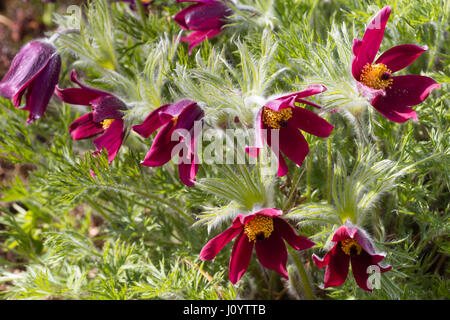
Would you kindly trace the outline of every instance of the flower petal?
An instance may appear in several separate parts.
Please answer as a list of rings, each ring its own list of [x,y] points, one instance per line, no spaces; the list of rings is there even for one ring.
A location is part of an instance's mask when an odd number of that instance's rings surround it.
[[[283,239],[287,241],[290,246],[296,250],[304,250],[309,248],[315,245],[315,243],[311,241],[307,238],[301,235],[297,235],[295,231],[288,222],[281,218],[275,218],[273,222],[274,222],[274,230],[278,230],[278,232]]]
[[[162,166],[169,161],[172,157],[172,151],[174,147],[178,144],[178,141],[172,141],[172,134],[174,130],[174,122],[170,121],[159,131],[155,138],[151,147],[144,160],[141,164],[145,166],[154,167]]]
[[[422,53],[428,49],[427,47],[420,47],[415,45],[405,44],[396,46],[386,51],[376,60],[375,64],[381,63],[385,64],[392,73],[407,67],[419,57]]]
[[[214,259],[217,254],[231,241],[240,233],[242,232],[242,228],[231,227],[226,230],[212,239],[208,241],[208,242],[202,249],[200,253],[200,260],[210,260]]]
[[[255,141],[254,146],[247,146],[245,149],[246,153],[250,156],[254,158],[256,158],[259,154],[260,149],[264,147],[264,126],[262,120],[262,116],[263,108],[260,108],[257,114],[254,122],[255,136]],[[267,130],[266,133],[267,135]]]
[[[255,248],[258,259],[263,266],[269,269],[273,270],[281,275],[288,280],[288,274],[286,269],[287,257],[287,250],[285,245],[279,233],[274,230],[270,236],[270,237],[266,239],[256,240]]]
[[[315,113],[306,109],[299,107],[292,107],[292,117],[289,121],[296,127],[302,130],[319,137],[328,137],[334,127],[330,124],[324,119],[319,116]]]
[[[352,271],[356,282],[360,288],[370,292],[372,291],[372,289],[368,289],[367,282],[369,276],[368,269],[369,266],[373,265],[371,256],[363,250],[360,255],[352,255],[351,258]]]
[[[98,98],[91,101],[91,104],[93,108],[93,113],[94,121],[100,122],[106,119],[122,119],[123,113],[119,110],[126,110],[126,106],[124,102],[112,95],[103,95]]]
[[[345,281],[347,277],[349,269],[350,256],[345,254],[341,249],[339,245],[335,245],[330,251],[329,262],[326,269],[325,273],[324,284],[324,288],[332,286],[338,286],[342,285]]]
[[[414,106],[423,102],[428,96],[431,90],[436,88],[440,88],[439,84],[429,77],[416,75],[393,76],[393,83],[391,87],[386,90],[386,94],[377,96],[372,101],[372,106],[387,118],[392,121],[401,123],[409,119],[418,119],[415,111],[408,106]]]
[[[362,69],[367,63],[371,63],[373,62],[381,44],[384,34],[386,24],[391,12],[390,6],[386,6],[377,13],[377,14],[367,27],[364,35],[362,39],[360,44],[358,44],[356,50],[358,54],[356,56],[354,77],[359,81],[360,74]]]
[[[93,121],[93,116],[92,112],[80,117],[74,121],[72,123],[69,127],[69,131],[73,139],[77,140],[90,138],[104,132],[102,125]]]
[[[132,129],[140,135],[145,138],[147,138],[154,133],[157,129],[171,121],[172,117],[160,117],[160,113],[168,108],[169,104],[157,108],[150,113],[143,122],[142,124],[133,126]]]
[[[24,110],[29,111],[29,116],[26,123],[29,123],[40,118],[44,113],[53,94],[58,81],[61,68],[61,59],[58,55],[54,55],[48,62],[44,69],[39,73],[29,86],[26,96],[26,103]]]
[[[221,29],[210,29],[212,30],[199,31],[195,31],[191,33],[186,37],[181,37],[180,40],[184,42],[188,42],[189,44],[189,55],[191,54],[193,49],[202,42],[208,38],[209,39],[215,36],[220,33]]]
[[[280,133],[279,142],[281,152],[292,161],[298,165],[298,166],[302,166],[303,161],[309,152],[309,148],[308,144],[306,140],[300,131],[295,126],[293,122],[289,121],[286,127],[279,129]],[[273,140],[272,142],[272,148],[273,146]]]
[[[102,135],[93,140],[93,142],[99,152],[101,152],[104,147],[108,153],[108,160],[110,164],[113,161],[117,154],[122,144],[125,134],[124,129],[124,125],[123,120],[119,119],[113,121],[109,127]]]
[[[253,241],[249,241],[249,240],[244,232],[241,232],[238,237],[234,244],[231,255],[229,267],[229,278],[232,283],[235,284],[240,280],[242,276],[247,270],[252,256],[253,246]]]

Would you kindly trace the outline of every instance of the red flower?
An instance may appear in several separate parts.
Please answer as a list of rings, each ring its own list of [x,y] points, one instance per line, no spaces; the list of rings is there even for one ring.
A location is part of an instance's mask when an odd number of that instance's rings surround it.
[[[222,28],[226,23],[226,18],[231,15],[231,9],[223,2],[227,1],[213,0],[177,0],[177,2],[196,2],[196,3],[185,8],[173,17],[182,29],[193,31],[186,37],[182,37],[181,40],[189,43],[189,53],[190,55],[194,47],[198,45],[207,38],[211,38],[219,34]]]
[[[264,146],[264,139],[272,149],[279,159],[278,176],[285,176],[288,170],[286,163],[283,156],[279,151],[300,167],[309,151],[309,146],[299,129],[319,137],[328,137],[334,127],[326,121],[313,112],[295,105],[296,102],[310,105],[318,108],[322,108],[316,104],[302,99],[325,91],[326,87],[319,85],[311,85],[306,90],[287,95],[268,102],[257,114],[255,123],[256,137],[255,146],[246,148],[246,152],[251,156],[255,157],[259,154],[259,150]],[[268,129],[272,129],[279,130],[279,141],[271,141],[272,136]]]
[[[368,26],[362,39],[354,39],[353,44],[353,52],[355,56],[352,65],[352,72],[353,76],[358,82],[358,87],[361,93],[370,99],[373,107],[389,120],[400,123],[407,121],[409,119],[417,120],[417,113],[409,106],[414,106],[424,101],[427,97],[432,89],[441,87],[432,78],[424,76],[412,75],[392,76],[393,73],[405,68],[417,59],[427,48],[409,44],[396,46],[386,51],[374,62],[377,53],[384,35],[385,27],[391,11],[390,6],[386,6],[380,11]]]
[[[56,95],[62,100],[67,103],[78,105],[84,105],[92,107],[93,111],[78,118],[69,127],[69,131],[73,139],[77,140],[91,138],[98,135],[101,135],[92,141],[100,153],[105,148],[108,153],[108,159],[111,163],[116,156],[122,144],[125,134],[123,116],[122,110],[126,110],[126,105],[121,100],[109,93],[86,86],[78,81],[75,69],[71,73],[71,80],[81,88],[75,88],[61,89],[57,87],[55,91]]]
[[[383,273],[390,270],[391,266],[382,267],[378,264],[384,259],[385,255],[375,252],[373,245],[370,239],[366,236],[364,231],[354,226],[341,226],[335,233],[332,239],[335,244],[331,250],[321,260],[314,253],[312,257],[317,267],[322,268],[326,266],[324,288],[332,286],[341,286],[346,280],[349,268],[349,264],[351,263],[353,275],[359,287],[367,291],[373,291],[368,286],[367,281],[369,277],[368,267],[373,266],[377,267]]]
[[[180,161],[178,165],[180,179],[185,185],[190,187],[194,186],[195,177],[199,169],[198,160],[196,154],[196,142],[199,134],[195,132],[195,123],[204,117],[204,111],[199,107],[197,103],[188,99],[183,99],[175,103],[164,105],[156,109],[149,114],[142,124],[133,126],[133,130],[143,137],[147,138],[160,128],[162,128],[156,136],[151,147],[144,160],[141,164],[145,166],[154,167],[158,167],[167,163],[175,154],[176,147],[180,144],[184,146],[187,154],[183,154],[183,150],[179,150]],[[172,138],[177,131],[185,131],[187,134],[181,134],[176,141]]]
[[[245,216],[241,214],[236,217],[233,222],[231,227],[208,242],[203,248],[200,254],[201,260],[212,260],[233,238],[238,237],[234,244],[231,255],[229,267],[229,279],[234,284],[239,281],[248,268],[254,245],[259,262],[265,267],[273,270],[280,274],[285,278],[288,279],[286,267],[287,259],[287,251],[286,246],[283,240],[287,241],[290,246],[297,250],[303,250],[311,247],[315,244],[305,237],[296,234],[293,228],[284,220],[279,217],[283,212],[278,209],[264,209],[254,214]]]

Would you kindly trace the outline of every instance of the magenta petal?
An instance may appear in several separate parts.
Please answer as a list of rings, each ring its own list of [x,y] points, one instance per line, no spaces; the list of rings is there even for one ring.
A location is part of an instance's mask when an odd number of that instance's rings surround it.
[[[319,258],[316,254],[313,254],[312,257],[314,263],[318,268],[322,268],[328,265],[330,261],[332,249],[326,253],[326,254],[323,258]],[[335,246],[337,245],[336,243]]]
[[[304,250],[309,248],[315,245],[315,243],[311,241],[307,238],[303,236],[297,235],[294,229],[290,226],[288,222],[287,222],[281,218],[275,218],[273,222],[274,222],[274,229],[276,229],[283,239],[287,241],[290,246],[296,250]]]
[[[174,103],[166,105],[155,110],[159,110],[159,113],[162,120],[164,120],[168,118],[172,119],[172,118],[180,116],[185,110],[187,110],[197,104],[195,103],[197,102],[187,99],[182,99]],[[197,108],[199,108],[198,105]]]
[[[374,19],[370,22],[366,29],[365,33],[357,49],[358,53],[356,57],[356,64],[355,68],[356,72],[356,79],[359,80],[360,73],[362,69],[367,63],[371,63],[373,62],[381,44],[384,35],[385,27],[391,12],[390,6],[386,6],[378,12]]]
[[[221,29],[210,29],[212,30],[200,31],[195,31],[190,34],[186,37],[184,37],[180,38],[181,41],[188,42],[189,44],[189,55],[191,54],[193,49],[202,42],[208,38],[209,39],[215,36],[220,33]]]
[[[116,97],[111,95],[104,95],[90,102],[93,108],[93,113],[94,121],[100,122],[106,119],[123,119],[123,113],[119,110],[126,110],[126,104]]]
[[[220,29],[225,23],[224,19],[229,13],[229,8],[225,5],[219,2],[213,2],[211,3],[207,3],[195,5],[190,6],[190,10],[187,10],[184,14],[184,21],[189,30],[203,30]]]
[[[309,152],[309,148],[308,144],[306,140],[299,130],[295,127],[293,122],[289,121],[286,127],[280,129],[280,139],[279,137],[280,150],[284,155],[299,166],[301,166],[305,158]],[[273,147],[273,140],[272,145]]]
[[[352,238],[354,238],[356,233],[358,232],[358,229],[355,227],[340,226],[334,234],[332,240],[333,242],[337,242],[346,240]]]
[[[303,108],[295,107],[291,109],[293,112],[292,117],[289,121],[296,127],[302,130],[319,137],[328,137],[331,133],[331,132],[334,127],[325,120],[313,112]]]
[[[103,132],[104,130],[101,124],[93,121],[93,113],[89,113],[84,115],[72,122],[72,123],[69,127],[69,131],[73,139],[77,140],[82,139],[90,138],[99,134]]]
[[[39,73],[29,86],[26,96],[26,104],[24,110],[29,111],[29,116],[26,123],[29,123],[40,118],[44,113],[53,94],[58,81],[61,68],[61,60],[58,55],[54,55],[48,62],[44,69]]]
[[[229,267],[229,278],[232,283],[235,284],[240,280],[242,276],[247,270],[252,256],[253,246],[253,241],[249,241],[245,233],[241,232],[238,237],[234,244],[231,255]]]
[[[351,260],[352,270],[355,280],[359,287],[367,291],[371,292],[372,290],[368,288],[367,283],[368,278],[370,274],[367,272],[367,268],[372,265],[373,265],[371,256],[363,250],[360,255],[352,255]]]
[[[120,120],[114,120],[111,124],[107,130],[105,130],[104,134],[93,140],[93,144],[94,143],[98,151],[102,151],[103,147],[107,150],[108,154],[108,160],[110,164],[113,161],[117,154],[122,144],[125,134],[124,129],[124,125],[123,120],[119,119]]]
[[[249,215],[238,215],[240,222],[241,225],[244,225],[255,218],[257,216],[263,216],[273,218],[277,217],[281,215],[282,215],[282,210],[273,208],[265,208],[253,214]]]
[[[249,147],[248,145],[245,149],[246,153],[250,156],[256,158],[259,154],[260,149],[264,147],[264,135],[262,117],[263,107],[262,109],[261,107],[256,116],[254,124],[255,134],[255,141],[254,146]]]
[[[391,87],[386,90],[386,95],[379,95],[372,100],[372,105],[387,118],[392,121],[401,123],[409,119],[417,119],[417,115],[413,109],[408,107],[419,104],[427,98],[431,90],[441,86],[432,79],[432,78],[424,76],[415,75],[393,76],[393,83]]]
[[[255,248],[258,259],[262,265],[266,268],[273,270],[281,275],[288,280],[288,274],[286,269],[287,257],[287,250],[283,240],[278,232],[275,229],[270,236],[270,237],[266,239],[256,240]]]
[[[381,63],[385,64],[387,67],[393,73],[404,68],[408,66],[418,58],[423,52],[427,50],[427,47],[421,47],[414,45],[407,44],[396,46],[386,51],[376,60],[375,64]]]
[[[171,121],[163,127],[158,133],[155,138],[151,147],[145,158],[141,165],[155,167],[161,166],[168,162],[172,157],[172,150],[179,141],[172,141],[172,134],[174,130],[174,123],[175,122]]]
[[[217,254],[233,239],[241,232],[242,232],[242,228],[231,227],[226,230],[209,241],[202,249],[200,253],[200,260],[210,260],[214,259]]]
[[[352,51],[355,56],[357,56],[359,53],[360,47],[361,49],[362,41],[356,38],[354,39],[353,40]]]
[[[283,156],[280,151],[280,134],[279,134],[281,130],[274,129],[270,129],[269,131],[268,129],[266,140],[267,138],[267,143],[270,147],[274,154],[278,160],[278,170],[277,174],[279,178],[287,174],[288,170],[288,168],[285,160]],[[277,137],[274,142],[274,144],[272,144],[272,133],[276,133],[275,137]],[[266,127],[263,128],[267,129]]]
[[[171,117],[160,117],[160,112],[164,110],[170,105],[164,105],[152,111],[146,118],[142,124],[133,126],[132,129],[140,135],[145,138],[149,137],[152,134],[159,128],[164,125],[171,121]]]
[[[345,281],[347,277],[349,269],[350,257],[344,253],[341,249],[339,245],[335,245],[330,251],[329,263],[328,264],[325,273],[324,284],[324,288],[332,286],[338,286],[342,285]]]

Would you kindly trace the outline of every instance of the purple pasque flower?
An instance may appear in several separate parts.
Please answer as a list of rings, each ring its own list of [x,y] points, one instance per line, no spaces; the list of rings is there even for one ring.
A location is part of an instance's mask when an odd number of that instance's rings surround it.
[[[21,104],[22,98],[25,94],[25,106],[22,108],[30,113],[26,123],[31,122],[42,117],[52,96],[59,79],[61,67],[61,61],[60,57],[56,52],[56,48],[51,44],[42,40],[36,40],[30,42],[22,47],[18,54],[14,58],[8,71],[0,83],[0,95],[8,99],[12,99],[14,105],[17,109]]]
[[[391,48],[375,59],[383,38],[386,24],[391,12],[390,6],[386,6],[379,12],[367,27],[362,40],[354,39],[353,44],[353,52],[355,56],[352,65],[352,74],[355,79],[360,92],[370,100],[373,107],[389,120],[399,123],[403,123],[409,119],[417,120],[417,113],[410,107],[421,103],[427,98],[431,90],[441,86],[430,77],[415,75],[409,75],[393,76],[392,74],[405,68],[417,59],[428,48],[409,44],[399,45]]]
[[[116,156],[122,144],[125,134],[123,111],[127,109],[125,103],[110,93],[92,88],[85,85],[78,81],[76,72],[72,69],[71,76],[71,80],[79,86],[79,88],[73,88],[61,89],[57,87],[55,92],[58,97],[65,102],[70,104],[90,106],[92,111],[75,120],[69,127],[69,131],[73,139],[77,140],[90,138],[98,136],[93,142],[97,149],[96,153],[100,152],[105,148],[108,153],[108,160],[110,164]]]
[[[182,29],[192,31],[189,35],[180,39],[182,41],[189,43],[189,53],[190,55],[194,47],[198,45],[207,38],[209,39],[215,36],[221,32],[222,28],[226,23],[227,17],[231,15],[233,11],[224,3],[228,0],[177,0],[177,2],[197,2],[185,8],[178,13],[173,18],[179,25]]]
[[[369,267],[372,266],[382,273],[391,270],[391,266],[382,267],[379,263],[385,258],[384,254],[375,252],[372,242],[363,230],[355,226],[341,226],[334,234],[332,240],[335,243],[331,250],[321,259],[314,254],[312,258],[317,267],[322,268],[326,266],[324,285],[323,288],[334,286],[341,286],[345,281],[347,277],[350,263],[352,268],[352,272],[358,286],[363,289],[370,292],[373,290],[368,285],[368,278],[371,273]]]
[[[311,85],[306,90],[287,95],[267,102],[259,111],[256,117],[255,124],[255,146],[245,148],[246,152],[253,157],[257,157],[260,149],[264,147],[264,139],[279,159],[278,172],[278,176],[283,176],[287,174],[288,168],[284,158],[284,155],[300,167],[309,151],[309,145],[300,131],[302,130],[319,137],[328,137],[334,127],[315,113],[306,109],[296,105],[295,103],[300,103],[310,105],[318,108],[322,108],[315,103],[302,99],[325,91],[326,87],[322,85]],[[278,130],[277,141],[272,141],[273,134],[273,130]]]
[[[265,267],[273,270],[288,280],[288,274],[286,269],[287,257],[287,250],[284,241],[296,250],[304,250],[314,246],[315,243],[303,236],[297,235],[294,229],[283,219],[279,217],[283,214],[281,210],[272,208],[273,209],[264,209],[250,215],[246,215],[240,214],[234,219],[231,227],[212,239],[205,245],[201,251],[200,256],[201,260],[211,260],[231,241],[236,237],[231,254],[229,266],[229,279],[234,284],[238,282],[242,276],[247,270],[255,247],[257,257],[260,263]]]
[[[199,168],[196,152],[196,142],[198,133],[194,131],[196,122],[201,120],[204,116],[204,111],[200,108],[196,102],[187,99],[183,99],[175,103],[164,105],[156,109],[149,114],[142,124],[133,126],[133,130],[146,139],[158,129],[161,128],[154,140],[150,149],[141,165],[152,167],[158,167],[164,165],[174,156],[178,153],[180,157],[178,166],[180,180],[187,186],[194,186],[195,177]],[[182,148],[177,152],[180,145]]]

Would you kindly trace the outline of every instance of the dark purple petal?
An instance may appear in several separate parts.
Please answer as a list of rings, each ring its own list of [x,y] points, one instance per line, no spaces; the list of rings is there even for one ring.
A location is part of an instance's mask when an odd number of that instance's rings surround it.
[[[40,118],[44,113],[53,94],[58,81],[61,68],[61,60],[58,55],[54,55],[48,62],[44,69],[43,68],[29,85],[26,96],[26,103],[24,110],[29,111],[29,116],[26,123],[29,123]]]
[[[117,154],[122,144],[125,134],[124,129],[124,125],[123,120],[119,119],[120,120],[114,120],[109,127],[102,135],[93,140],[93,142],[99,152],[101,152],[104,147],[108,153],[108,160],[110,164],[113,161]]]
[[[146,118],[142,124],[133,126],[132,129],[140,135],[145,138],[147,138],[157,130],[157,129],[171,121],[172,117],[160,117],[160,113],[168,108],[169,104],[160,107],[151,112]]]
[[[232,283],[235,284],[240,280],[242,276],[247,270],[252,256],[253,246],[254,241],[250,241],[244,232],[241,232],[238,237],[234,244],[231,255],[229,266],[229,278]]]
[[[355,280],[359,287],[367,291],[371,292],[372,290],[368,288],[367,283],[368,278],[369,274],[367,270],[369,266],[373,265],[372,258],[369,254],[362,250],[361,254],[353,255],[351,256],[351,260],[352,270]]]
[[[330,251],[329,261],[325,273],[324,284],[324,288],[332,286],[338,286],[342,285],[345,281],[347,277],[349,269],[350,256],[345,254],[341,249],[339,245],[335,245]]]
[[[427,50],[427,47],[421,47],[414,45],[407,44],[396,46],[386,51],[376,60],[375,64],[381,63],[385,64],[392,73],[407,67],[419,57],[423,52]]]
[[[82,116],[74,121],[72,123],[69,127],[69,131],[73,139],[77,140],[90,138],[104,132],[104,130],[101,124],[93,121],[93,116],[92,112]]]
[[[297,107],[292,107],[292,117],[289,121],[296,127],[302,130],[319,137],[328,137],[334,127],[325,120],[313,112],[303,108]]]
[[[430,77],[415,75],[406,75],[400,76],[392,77],[393,81],[392,86],[386,90],[386,94],[377,96],[372,100],[372,104],[376,110],[383,114],[388,119],[395,122],[401,123],[409,119],[417,119],[417,115],[413,109],[408,107],[422,103],[428,96],[431,90],[436,88],[440,88],[440,85]]]
[[[174,130],[174,122],[170,121],[159,131],[155,138],[151,147],[144,160],[141,164],[145,166],[154,167],[162,166],[169,161],[172,157],[172,150],[178,143],[178,141],[172,141],[172,134]]]
[[[249,215],[239,215],[240,221],[241,224],[244,225],[255,218],[258,215],[267,217],[274,218],[279,216],[282,215],[282,210],[274,208],[265,208],[253,214]]]
[[[356,227],[352,227],[342,226],[338,228],[338,229],[334,234],[332,240],[334,242],[338,242],[346,240],[351,238],[353,239],[358,230]]]
[[[0,83],[0,95],[8,99],[13,99],[15,107],[18,107],[25,90],[30,83],[36,78],[47,65],[50,60],[55,54],[55,48],[50,44],[40,41],[32,41],[23,46],[19,53],[14,58],[8,71]]]
[[[288,274],[286,269],[287,257],[287,250],[285,245],[279,233],[274,230],[268,239],[257,239],[255,247],[258,259],[262,265],[266,268],[273,270],[281,275],[288,280]]]
[[[371,63],[373,62],[381,44],[384,35],[385,27],[391,12],[390,6],[386,6],[378,12],[374,19],[370,22],[366,29],[365,33],[360,43],[358,43],[356,48],[357,54],[354,68],[356,69],[353,73],[356,79],[359,80],[360,73],[362,69],[367,63]]]
[[[273,220],[274,224],[274,230],[278,230],[277,231],[283,239],[287,241],[290,246],[296,250],[304,250],[309,248],[315,245],[315,243],[311,241],[307,238],[303,236],[297,235],[294,229],[290,226],[288,222],[287,222],[281,218],[276,218]]]
[[[126,106],[124,102],[114,96],[110,95],[103,95],[96,99],[91,101],[91,104],[93,108],[93,113],[94,121],[100,122],[106,119],[122,119],[123,113],[119,110],[126,110]]]
[[[242,228],[231,227],[226,230],[212,239],[208,241],[208,242],[202,249],[200,253],[200,260],[210,260],[214,259],[217,254],[232,240],[240,233],[242,232]]]

